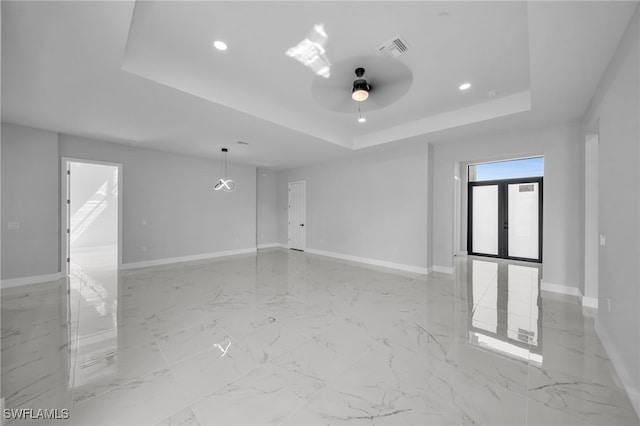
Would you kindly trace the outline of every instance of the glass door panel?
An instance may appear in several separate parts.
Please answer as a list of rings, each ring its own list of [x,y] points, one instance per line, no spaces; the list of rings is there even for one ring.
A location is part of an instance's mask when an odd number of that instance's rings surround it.
[[[498,239],[499,235],[498,226],[498,185],[485,185],[481,186],[472,186],[472,193],[473,206],[472,217],[472,252],[480,254],[498,255]]]
[[[518,183],[508,184],[508,257],[531,259],[538,259],[539,255],[539,186],[538,182],[531,182],[529,183]]]

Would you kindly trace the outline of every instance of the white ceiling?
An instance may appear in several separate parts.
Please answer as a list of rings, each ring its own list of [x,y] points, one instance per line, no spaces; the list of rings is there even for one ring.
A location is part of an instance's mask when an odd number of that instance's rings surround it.
[[[431,141],[445,140],[448,133],[464,136],[465,130],[488,132],[510,126],[521,126],[575,120],[582,115],[603,72],[611,58],[637,2],[273,2],[46,2],[2,2],[2,120],[8,122],[192,155],[215,157],[223,145],[230,148],[229,160],[279,170],[350,155],[354,150],[425,135]],[[288,56],[284,52],[299,42],[321,23],[328,37],[324,47],[332,66],[330,79],[324,79]],[[357,123],[357,104],[350,100],[350,89],[357,66],[364,66],[373,88],[370,99],[361,104],[367,123]],[[376,48],[399,34],[409,43],[409,50],[397,59],[384,58]],[[225,53],[212,48],[214,39],[223,39],[230,47]],[[462,93],[457,86],[467,80],[473,87]],[[238,140],[249,142],[248,147],[234,144]],[[498,96],[488,97],[489,90],[497,90]]]

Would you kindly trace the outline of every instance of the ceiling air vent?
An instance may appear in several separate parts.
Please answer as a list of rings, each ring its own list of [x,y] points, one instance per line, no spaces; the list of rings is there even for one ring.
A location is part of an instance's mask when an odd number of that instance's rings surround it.
[[[409,46],[405,39],[400,36],[395,37],[378,48],[379,52],[380,52],[389,57],[396,58],[403,54],[408,50]]]

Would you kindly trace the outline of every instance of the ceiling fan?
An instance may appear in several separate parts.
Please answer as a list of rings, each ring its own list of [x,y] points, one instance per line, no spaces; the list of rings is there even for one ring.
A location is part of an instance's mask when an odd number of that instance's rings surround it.
[[[354,101],[360,102],[364,101],[368,98],[371,87],[364,76],[365,70],[364,68],[356,68],[355,73],[357,78],[353,83],[352,94],[351,96]]]
[[[332,64],[330,78],[325,78],[318,76],[314,78],[311,89],[314,100],[326,109],[337,112],[354,113],[354,101],[361,103],[369,111],[383,108],[392,104],[404,96],[409,90],[413,81],[413,75],[408,66],[403,62],[380,55],[369,55],[350,58]],[[352,78],[355,71],[355,80]]]

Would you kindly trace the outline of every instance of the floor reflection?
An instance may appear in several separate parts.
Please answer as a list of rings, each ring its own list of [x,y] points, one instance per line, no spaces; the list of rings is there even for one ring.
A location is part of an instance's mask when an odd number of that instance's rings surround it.
[[[70,278],[69,276],[70,288],[78,302],[70,306],[72,322],[72,334],[76,341],[76,354],[73,369],[74,384],[73,401],[78,402],[86,397],[84,390],[87,385],[94,387],[96,383],[108,382],[118,374],[118,363],[120,356],[118,341],[118,289],[117,246],[103,246],[105,247],[77,248],[71,252]]]
[[[467,269],[467,285],[469,317],[469,342],[499,352],[512,357],[542,364],[541,315],[542,306],[540,294],[541,265],[471,257]]]
[[[66,281],[2,291],[2,392],[9,408],[72,408],[68,425],[249,424],[524,424],[638,424],[638,420],[589,318],[584,316],[579,302],[540,292],[540,266],[472,257],[456,258],[453,275],[434,273],[427,276],[395,271],[289,250],[269,249],[253,254],[119,272],[105,266],[110,256],[108,249],[75,266],[68,293]]]

